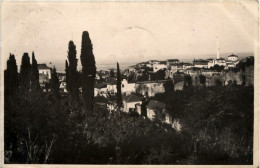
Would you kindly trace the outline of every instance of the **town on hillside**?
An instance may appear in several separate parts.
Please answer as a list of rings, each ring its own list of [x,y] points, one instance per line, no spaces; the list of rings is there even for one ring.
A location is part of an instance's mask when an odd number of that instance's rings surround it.
[[[240,60],[237,55],[231,54],[226,59],[218,56],[216,59],[194,59],[193,63],[188,63],[182,62],[178,59],[168,59],[165,61],[152,60],[145,62],[138,63],[129,67],[128,69],[120,70],[121,80],[121,86],[123,97],[123,111],[127,113],[132,112],[136,112],[141,116],[143,115],[147,117],[151,120],[154,120],[155,116],[153,109],[162,108],[162,111],[166,111],[166,104],[162,102],[153,100],[149,101],[149,97],[153,97],[157,94],[166,93],[165,84],[170,82],[173,86],[172,91],[182,90],[190,83],[186,79],[190,80],[191,85],[200,87],[204,86],[208,87],[217,85],[224,86],[233,85],[231,84],[239,85],[254,86],[254,80],[253,76],[254,66],[254,56],[249,56]],[[112,68],[107,70],[101,70],[96,73],[95,81],[94,94],[98,101],[95,103],[109,109],[110,112],[116,108],[115,106],[116,102],[109,101],[109,96],[115,96],[117,92],[117,77],[116,79],[117,69]],[[48,85],[51,78],[51,68],[44,64],[38,64],[39,76],[39,81],[42,88],[47,88]],[[59,89],[65,96],[68,91],[66,85],[66,73],[58,73],[59,81],[60,85]],[[176,123],[167,113],[163,121],[179,129],[180,129],[180,125],[176,125]],[[146,106],[147,110],[147,114],[143,114],[141,110],[142,103],[144,100],[149,102]],[[244,64],[246,64],[244,72],[241,67]],[[82,92],[82,87],[78,89]]]
[[[258,13],[258,3],[254,1],[250,2],[184,2],[142,2],[132,1],[130,2],[25,2],[4,2],[1,23],[1,59],[6,66],[2,66],[2,82],[3,99],[1,103],[3,120],[2,147],[1,153],[3,157],[1,167],[6,168],[18,167],[22,164],[74,165],[91,165],[99,167],[105,165],[132,165],[136,167],[140,165],[169,165],[200,165],[217,167],[223,165],[257,167],[256,153],[257,125],[257,86],[255,82],[259,70],[256,44],[258,39],[258,19],[254,13]]]

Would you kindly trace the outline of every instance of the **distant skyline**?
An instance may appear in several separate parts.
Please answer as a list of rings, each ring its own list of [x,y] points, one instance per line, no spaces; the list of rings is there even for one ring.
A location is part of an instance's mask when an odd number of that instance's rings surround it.
[[[170,58],[174,58],[182,60],[203,59],[216,57],[217,53],[216,40],[218,35],[219,40],[220,56],[225,57],[233,53],[239,56],[245,56],[254,55],[255,47],[255,43],[258,39],[257,34],[257,6],[255,1],[247,2],[141,2],[42,2],[2,2],[1,11],[1,45],[2,49],[1,53],[6,60],[9,56],[9,52],[15,54],[19,66],[24,52],[28,52],[31,57],[31,52],[34,51],[36,58],[39,63],[44,63],[65,61],[67,57],[68,44],[71,39],[76,44],[77,54],[80,63],[81,36],[83,31],[88,31],[93,44],[93,50],[96,60],[97,65],[105,63],[132,63],[146,61],[152,59],[162,60]]]

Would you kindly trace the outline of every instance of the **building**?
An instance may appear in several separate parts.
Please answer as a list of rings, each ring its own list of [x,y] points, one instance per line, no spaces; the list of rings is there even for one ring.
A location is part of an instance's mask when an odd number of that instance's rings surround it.
[[[57,73],[59,79],[60,85],[60,91],[66,93],[67,93],[66,82],[66,74],[64,73]]]
[[[135,93],[135,83],[127,83],[129,82],[125,79],[123,79],[121,83],[121,89],[123,94],[130,95],[131,93]]]
[[[181,62],[177,59],[168,59],[167,61],[166,59],[166,64],[169,69],[171,65],[172,64],[178,64]]]
[[[196,60],[194,59],[193,63],[194,67],[201,68],[208,68],[208,62],[210,61],[201,59]]]
[[[142,97],[138,96],[134,94],[130,94],[132,95],[124,96],[123,97],[123,111],[129,113],[127,112],[131,112],[136,111],[136,105],[138,104],[142,104]]]
[[[238,56],[233,54],[228,56],[228,61],[230,61],[234,62],[238,61]]]
[[[117,82],[116,77],[110,77],[105,79],[107,80],[103,83],[106,83],[107,85],[107,92],[113,95],[114,94],[117,92]]]
[[[107,97],[108,92],[107,88],[107,84],[103,82],[102,83],[98,83],[94,85],[94,96],[100,96]]]
[[[39,77],[39,82],[41,87],[45,87],[46,83],[49,83],[51,78],[51,68],[49,67],[45,64],[38,64],[37,67],[38,65]]]
[[[193,64],[189,63],[183,63],[183,70],[188,69],[193,67]]]
[[[182,63],[178,64],[172,64],[170,65],[170,69],[172,73],[181,72],[182,72],[184,68],[184,64]]]
[[[227,59],[226,64],[227,68],[232,68],[236,67],[236,66],[239,62],[238,56],[233,54],[229,56],[228,57],[228,61]]]
[[[159,63],[153,64],[153,71],[154,73],[162,69],[167,69],[166,61],[160,61]]]
[[[154,94],[160,93],[164,93],[165,91],[165,89],[164,84],[168,81],[166,80],[159,80],[157,81],[145,81],[137,82],[136,85],[136,93],[141,94],[144,96],[152,97],[156,95]]]
[[[215,65],[223,66],[226,67],[226,60],[224,58],[220,58],[215,60]]]
[[[215,63],[215,60],[213,59],[207,59],[208,61],[208,68],[214,67]]]
[[[147,63],[154,65],[152,64],[158,64],[160,62],[156,60],[151,60]]]

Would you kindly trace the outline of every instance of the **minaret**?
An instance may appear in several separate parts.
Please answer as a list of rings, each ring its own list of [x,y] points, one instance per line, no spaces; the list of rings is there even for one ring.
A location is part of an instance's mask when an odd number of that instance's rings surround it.
[[[219,46],[218,35],[217,38],[217,59],[219,59]]]

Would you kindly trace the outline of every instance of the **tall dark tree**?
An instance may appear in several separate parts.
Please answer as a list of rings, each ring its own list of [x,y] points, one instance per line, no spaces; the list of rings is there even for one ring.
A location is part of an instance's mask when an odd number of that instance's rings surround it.
[[[81,56],[82,72],[82,94],[84,103],[84,107],[87,112],[92,112],[94,107],[94,86],[96,71],[95,58],[93,53],[93,49],[91,40],[87,31],[84,31],[82,35],[82,40],[81,53],[80,58]]]
[[[15,56],[12,54],[11,53],[7,62],[7,68],[4,73],[4,83],[5,97],[7,97],[12,96],[18,92],[19,86],[18,72],[17,67]]]
[[[5,150],[12,150],[14,157],[17,153],[17,141],[16,122],[15,124],[17,114],[15,108],[18,103],[16,98],[19,91],[19,80],[17,66],[15,56],[12,54],[10,54],[9,58],[7,61],[7,67],[5,71],[4,72],[4,123],[5,121],[4,128],[5,132],[4,137],[5,142],[4,147],[5,145]]]
[[[37,64],[37,60],[35,58],[34,51],[32,54],[32,59],[31,74],[31,83],[32,89],[38,89],[40,88],[39,81],[39,73]]]
[[[69,67],[67,59],[65,62],[65,66],[66,80],[66,88],[69,93],[71,89],[70,88],[69,72]]]
[[[73,99],[78,99],[79,95],[78,85],[77,74],[77,63],[78,61],[76,57],[76,47],[73,41],[70,41],[69,44],[68,56],[69,64],[69,82],[69,87],[70,87],[69,91]]]
[[[52,75],[51,82],[51,93],[57,98],[60,96],[59,91],[59,89],[60,85],[58,76],[56,70],[55,65],[53,69],[52,68],[52,73],[51,77]]]
[[[122,100],[121,85],[121,75],[119,65],[117,62],[117,105],[119,109],[122,107]]]
[[[28,53],[24,53],[22,59],[22,61],[20,69],[20,74],[19,79],[20,77],[20,83],[21,91],[24,92],[29,90],[30,88],[30,76],[31,68],[30,59]]]
[[[184,88],[188,88],[188,87],[192,86],[192,79],[190,75],[185,75],[184,78]]]

